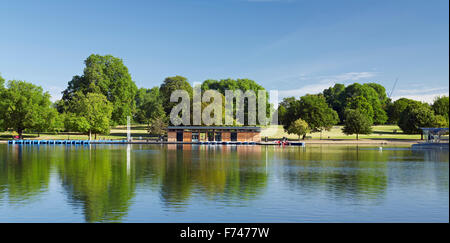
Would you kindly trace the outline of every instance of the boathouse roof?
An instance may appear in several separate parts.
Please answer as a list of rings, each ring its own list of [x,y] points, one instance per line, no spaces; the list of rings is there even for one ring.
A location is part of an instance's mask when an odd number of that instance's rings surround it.
[[[167,130],[247,130],[260,132],[261,130],[261,128],[260,127],[252,126],[169,126],[168,125]]]

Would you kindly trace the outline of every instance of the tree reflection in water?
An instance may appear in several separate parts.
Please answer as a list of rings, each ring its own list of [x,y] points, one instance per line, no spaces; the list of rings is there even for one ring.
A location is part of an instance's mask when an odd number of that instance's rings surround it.
[[[448,162],[448,151],[413,151],[406,149],[382,150],[351,146],[310,146],[306,149],[297,147],[230,146],[176,145],[102,145],[78,146],[35,146],[1,145],[0,150],[0,204],[7,203],[16,206],[25,205],[42,197],[48,190],[51,178],[62,185],[71,205],[82,211],[86,222],[123,221],[134,203],[136,196],[145,194],[158,197],[163,210],[178,212],[187,210],[190,204],[208,201],[226,207],[245,206],[264,197],[271,183],[277,184],[275,188],[286,186],[291,192],[313,197],[325,195],[329,200],[339,200],[357,203],[380,203],[385,199],[391,179],[395,178],[397,184],[407,186],[419,186],[430,182],[430,172],[439,192],[448,193],[448,179],[443,185],[442,177],[448,176],[439,162]],[[282,196],[273,200],[283,200]]]

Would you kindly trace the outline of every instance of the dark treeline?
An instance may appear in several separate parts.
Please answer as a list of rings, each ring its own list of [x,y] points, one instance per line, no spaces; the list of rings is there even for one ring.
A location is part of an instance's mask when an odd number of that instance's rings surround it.
[[[22,137],[23,132],[54,132],[67,131],[88,134],[108,134],[111,126],[126,125],[128,115],[136,123],[146,124],[151,134],[159,135],[164,133],[164,129],[169,123],[169,113],[176,104],[170,101],[170,96],[174,90],[184,90],[188,92],[192,104],[193,88],[184,76],[167,77],[159,87],[138,89],[122,59],[108,55],[104,56],[92,54],[84,61],[85,65],[82,75],[74,76],[64,91],[61,99],[52,104],[50,100],[50,95],[40,87],[24,81],[12,80],[6,82],[0,75],[0,130],[12,130]],[[297,99],[293,97],[285,98],[279,105],[278,112],[279,120],[287,132],[303,136],[310,132],[319,132],[330,129],[333,125],[340,124],[344,125],[343,131],[347,134],[370,134],[372,125],[398,124],[405,133],[420,133],[420,127],[448,127],[449,119],[449,100],[447,96],[437,98],[432,105],[404,98],[392,102],[387,96],[385,88],[377,83],[355,84],[350,85],[336,84],[319,94],[308,94]],[[225,90],[254,91],[257,95],[259,90],[266,90],[261,85],[250,79],[225,79],[221,80],[206,80],[201,85],[202,91],[211,89],[219,91],[224,98]],[[202,109],[209,103],[201,103]],[[266,109],[269,114],[270,105]],[[245,107],[248,112],[246,99]]]
[[[184,90],[188,92],[192,104],[193,88],[185,77],[179,76],[167,77],[159,87],[138,89],[122,59],[108,55],[104,56],[92,54],[84,61],[85,65],[82,75],[76,75],[68,82],[68,86],[62,93],[62,98],[52,105],[48,92],[44,92],[41,87],[22,81],[11,80],[5,85],[5,80],[0,77],[0,130],[13,130],[22,138],[23,132],[57,132],[64,131],[77,132],[90,135],[108,134],[111,126],[126,125],[128,116],[132,117],[132,122],[146,124],[150,133],[156,135],[164,134],[164,128],[170,123],[169,116],[171,110],[176,104],[170,101],[170,96],[174,90]],[[226,90],[251,90],[258,94],[258,90],[265,90],[262,86],[249,79],[226,79],[222,80],[205,80],[201,86],[202,91],[213,89],[217,90],[224,96]],[[206,102],[201,104],[202,109],[211,102]]]
[[[356,134],[358,139],[358,134],[370,134],[372,125],[395,124],[399,126],[405,134],[417,134],[421,133],[420,127],[449,127],[449,97],[445,96],[436,98],[433,104],[425,103],[405,98],[394,101],[387,97],[385,88],[379,84],[373,83],[367,83],[363,84],[355,83],[347,86],[343,84],[336,84],[332,87],[325,89],[322,93],[302,96],[298,99],[291,97],[283,99],[278,109],[279,120],[287,132],[299,135],[304,137],[309,131],[317,132],[324,130],[329,130],[334,125],[340,124],[344,126],[342,130],[346,134]]]

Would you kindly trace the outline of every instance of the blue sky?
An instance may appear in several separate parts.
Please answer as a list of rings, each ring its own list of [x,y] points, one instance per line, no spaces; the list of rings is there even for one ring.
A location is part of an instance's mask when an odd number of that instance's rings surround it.
[[[40,85],[52,94],[54,100],[58,98],[72,76],[82,74],[85,58],[91,54],[110,54],[122,58],[129,69],[133,79],[139,87],[152,87],[161,84],[165,77],[179,75],[187,77],[190,82],[201,82],[207,79],[240,78],[250,78],[260,83],[267,89],[278,89],[281,97],[317,93],[334,83],[377,82],[385,86],[389,93],[397,77],[399,81],[392,98],[407,97],[429,101],[436,95],[449,94],[449,0],[416,1],[412,0],[377,0],[331,1],[317,0],[177,0],[153,1],[6,1],[0,0],[0,73],[7,80],[14,79],[25,80]]]

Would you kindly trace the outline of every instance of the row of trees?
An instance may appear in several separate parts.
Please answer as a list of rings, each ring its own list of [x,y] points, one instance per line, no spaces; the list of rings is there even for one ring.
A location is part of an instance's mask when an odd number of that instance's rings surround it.
[[[449,127],[449,96],[437,97],[432,105],[405,98],[399,99],[393,102],[388,98],[384,87],[375,83],[369,83],[363,84],[355,83],[348,86],[341,84],[336,84],[332,87],[325,89],[322,93],[313,95],[308,94],[297,100],[295,97],[284,98],[278,109],[279,119],[283,125],[284,129],[289,133],[305,137],[308,132],[320,132],[323,130],[329,130],[333,125],[340,124],[344,125],[342,131],[346,134],[356,134],[357,138],[359,134],[370,134],[372,125],[391,124],[397,124],[406,134],[417,134],[421,133],[420,127]]]
[[[70,131],[88,134],[108,134],[111,126],[126,124],[128,116],[132,117],[134,122],[147,125],[150,133],[162,134],[169,121],[168,117],[176,103],[170,102],[171,93],[176,90],[185,90],[189,94],[192,104],[193,88],[185,77],[177,76],[166,78],[161,85],[150,89],[144,88],[138,89],[122,59],[109,55],[91,55],[85,61],[85,67],[82,75],[74,76],[63,93],[62,99],[52,104],[50,100],[50,95],[40,87],[24,81],[12,80],[5,85],[5,80],[0,77],[0,130],[13,129],[21,138],[24,131],[47,132]],[[336,84],[319,94],[308,94],[297,99],[293,97],[286,98],[279,104],[278,111],[279,120],[286,131],[303,137],[310,132],[322,132],[337,124],[344,124],[343,132],[347,134],[370,134],[372,125],[391,124],[398,124],[405,133],[420,133],[420,127],[449,126],[449,100],[447,96],[437,98],[432,105],[404,98],[392,102],[387,96],[385,88],[377,83],[355,84],[350,85]],[[226,90],[254,91],[257,95],[259,90],[265,90],[262,86],[249,79],[225,79],[221,80],[206,80],[201,85],[201,91],[213,89],[219,91],[224,97]],[[245,100],[245,118],[247,119],[248,101]],[[209,103],[201,103],[202,109]],[[268,105],[267,113],[272,109]]]
[[[48,92],[43,92],[41,87],[22,81],[11,80],[5,88],[5,80],[0,77],[0,114],[0,130],[14,129],[22,137],[24,130],[39,132],[58,132],[63,130],[88,134],[90,139],[92,134],[108,134],[111,126],[122,125],[126,124],[128,116],[132,117],[134,122],[147,125],[150,133],[155,134],[162,134],[169,121],[169,115],[175,103],[169,101],[173,90],[184,90],[188,92],[192,103],[193,93],[193,88],[185,77],[179,76],[169,77],[164,80],[160,87],[156,86],[150,89],[137,87],[128,70],[121,59],[111,56],[91,55],[86,59],[83,74],[74,76],[64,91],[61,99],[52,104]],[[201,85],[202,92],[209,89],[219,90],[221,94],[225,96],[225,90],[240,90],[244,91],[251,90],[257,93],[264,88],[251,79],[225,79],[223,80],[206,80]],[[209,103],[202,103],[203,108]]]

